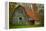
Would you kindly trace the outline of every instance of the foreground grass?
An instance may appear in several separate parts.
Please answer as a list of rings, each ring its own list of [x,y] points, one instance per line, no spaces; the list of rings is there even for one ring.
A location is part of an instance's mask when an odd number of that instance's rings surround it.
[[[31,28],[34,27],[32,28],[37,27],[44,27],[41,25],[29,25],[25,26],[27,25],[19,26],[14,26],[16,25],[8,27],[11,29],[16,28]]]

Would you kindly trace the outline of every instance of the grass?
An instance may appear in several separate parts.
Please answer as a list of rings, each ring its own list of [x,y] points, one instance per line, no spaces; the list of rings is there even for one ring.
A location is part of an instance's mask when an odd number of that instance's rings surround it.
[[[25,26],[27,25],[19,26],[21,25],[17,26],[13,25],[9,27],[10,29],[17,28],[29,28],[40,27],[44,27],[41,25],[29,25]]]

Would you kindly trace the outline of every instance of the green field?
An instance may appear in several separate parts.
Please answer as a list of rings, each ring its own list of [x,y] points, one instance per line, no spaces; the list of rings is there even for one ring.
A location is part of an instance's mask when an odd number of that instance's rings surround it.
[[[29,28],[40,27],[44,27],[41,25],[29,25],[31,26],[27,25],[28,26],[24,25],[22,26],[18,25],[20,26],[10,25],[9,29],[10,27],[10,29],[19,28]]]

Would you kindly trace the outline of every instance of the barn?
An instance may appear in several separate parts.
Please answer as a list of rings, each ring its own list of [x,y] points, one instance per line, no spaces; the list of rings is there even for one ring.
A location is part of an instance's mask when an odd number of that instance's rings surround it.
[[[10,22],[16,25],[29,25],[34,24],[35,19],[34,21],[33,18],[27,15],[27,13],[24,7],[20,5],[14,10],[13,16],[12,14],[13,19],[12,17],[12,22]]]

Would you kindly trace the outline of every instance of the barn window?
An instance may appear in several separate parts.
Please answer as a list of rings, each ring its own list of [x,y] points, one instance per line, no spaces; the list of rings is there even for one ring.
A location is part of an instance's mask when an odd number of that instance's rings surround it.
[[[22,20],[21,16],[20,18],[19,16],[19,20]]]

